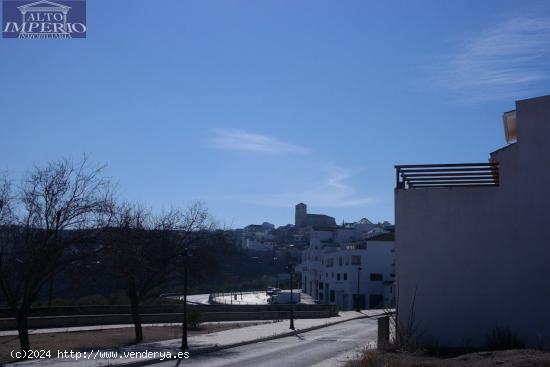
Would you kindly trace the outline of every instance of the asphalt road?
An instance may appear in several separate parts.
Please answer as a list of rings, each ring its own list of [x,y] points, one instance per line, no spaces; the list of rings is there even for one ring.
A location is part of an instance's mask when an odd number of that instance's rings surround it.
[[[202,304],[209,304],[209,298],[210,294],[201,294],[197,295],[189,295],[187,298],[187,303]],[[180,300],[183,300],[183,297],[181,297]]]
[[[368,344],[376,341],[377,323],[376,319],[359,319],[290,337],[228,349],[217,352],[194,357],[192,353],[189,359],[185,360],[164,362],[154,366],[192,366],[225,367],[255,367],[259,366],[266,367],[313,367],[340,366],[345,359],[353,356]]]

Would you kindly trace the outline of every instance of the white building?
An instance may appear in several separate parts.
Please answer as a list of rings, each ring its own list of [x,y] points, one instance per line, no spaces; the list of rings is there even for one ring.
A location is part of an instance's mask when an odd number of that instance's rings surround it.
[[[381,230],[369,236],[369,232],[378,227],[370,222],[356,224],[352,226],[333,228],[313,228],[310,234],[310,244],[308,249],[302,252],[302,262],[298,269],[301,273],[302,291],[321,303],[337,304],[340,309],[348,310],[354,308],[358,302],[360,308],[376,308],[394,306],[394,250],[393,233]]]
[[[272,232],[276,226],[270,223],[265,222],[260,225],[256,225],[252,224],[245,227],[242,233],[241,246],[243,249],[252,251],[269,252],[273,251],[275,244],[274,235],[273,237]]]
[[[396,211],[396,258],[399,289],[398,314],[401,325],[415,324],[413,332],[423,341],[451,346],[481,346],[487,343],[487,335],[497,327],[508,330],[524,341],[528,346],[550,348],[550,223],[550,96],[516,101],[516,110],[503,114],[508,145],[490,154],[489,165],[397,166]]]
[[[275,243],[274,241],[266,240],[260,240],[252,238],[243,238],[241,244],[242,248],[246,250],[262,252],[272,252],[274,249]]]

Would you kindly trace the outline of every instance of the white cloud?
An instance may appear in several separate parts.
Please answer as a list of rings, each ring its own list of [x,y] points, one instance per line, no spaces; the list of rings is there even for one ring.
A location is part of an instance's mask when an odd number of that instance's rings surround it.
[[[327,172],[326,176],[320,180],[318,184],[299,191],[289,192],[258,194],[241,194],[223,195],[203,196],[202,199],[209,200],[220,200],[274,207],[291,207],[299,202],[304,202],[317,207],[351,207],[368,205],[372,203],[376,200],[371,197],[358,194],[354,186],[350,184],[350,180],[353,176],[351,172],[340,167],[331,167]]]
[[[269,136],[247,132],[242,130],[226,129],[213,129],[214,136],[209,139],[209,145],[219,149],[249,151],[261,153],[274,154],[305,154],[310,151],[306,148],[281,141]]]
[[[471,99],[479,100],[523,97],[527,94],[536,92],[537,83],[548,80],[550,76],[549,64],[550,60],[550,18],[535,18],[520,17],[509,19],[483,31],[475,37],[466,40],[464,45],[457,53],[444,56],[442,62],[434,68],[434,82],[455,92],[463,94]]]

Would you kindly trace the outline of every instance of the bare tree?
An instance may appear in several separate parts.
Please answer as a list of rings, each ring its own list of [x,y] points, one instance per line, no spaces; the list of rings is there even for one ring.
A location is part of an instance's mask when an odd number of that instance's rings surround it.
[[[5,226],[11,224],[13,220],[12,201],[13,201],[12,194],[12,184],[9,178],[6,173],[1,173],[0,176],[0,226]]]
[[[130,303],[132,317],[134,324],[136,342],[143,341],[143,335],[140,311],[140,306],[147,294],[153,289],[162,285],[174,271],[178,265],[178,259],[184,245],[191,243],[209,229],[211,224],[207,210],[200,204],[195,204],[191,206],[184,212],[174,209],[154,216],[150,211],[139,205],[125,203],[119,206],[116,211],[113,231],[109,237],[106,254],[109,256],[114,272],[125,284]]]
[[[110,180],[103,176],[104,167],[91,167],[85,156],[78,164],[68,160],[62,160],[50,163],[43,167],[36,167],[23,179],[18,191],[14,193],[10,182],[4,177],[0,190],[0,217],[3,221],[0,238],[0,285],[8,306],[16,319],[19,335],[21,350],[28,350],[30,346],[27,322],[31,306],[47,283],[70,263],[95,252],[98,247],[95,242],[101,232],[109,223],[112,213],[112,186]]]
[[[204,238],[204,234],[215,229],[217,224],[212,219],[207,209],[202,202],[195,202],[187,207],[185,211],[183,212],[180,220],[177,225],[178,240],[181,247],[191,247]]]

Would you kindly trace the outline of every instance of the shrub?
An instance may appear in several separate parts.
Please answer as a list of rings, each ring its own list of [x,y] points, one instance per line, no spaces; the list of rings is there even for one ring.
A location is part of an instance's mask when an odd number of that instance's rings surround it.
[[[522,349],[525,345],[522,339],[509,329],[496,326],[487,336],[487,348],[490,350],[499,350],[518,349]]]
[[[187,322],[190,327],[195,330],[199,329],[200,325],[204,320],[203,321],[203,316],[201,312],[197,310],[193,309],[189,310],[188,311]]]
[[[111,306],[112,305],[127,305],[131,302],[130,301],[126,293],[127,292],[121,291],[123,290],[118,290],[110,295],[109,298]]]
[[[386,355],[378,350],[374,350],[364,349],[357,357],[356,359],[349,360],[343,367],[419,367],[419,365],[406,363],[402,363],[398,360],[392,360],[385,357]]]
[[[94,295],[81,297],[77,302],[77,305],[107,305],[109,304],[109,300],[105,297],[101,295],[97,294]]]
[[[61,298],[55,298],[52,302],[52,306],[72,306],[74,305],[74,301],[72,300]]]

